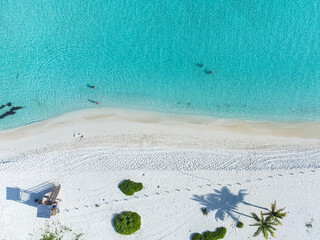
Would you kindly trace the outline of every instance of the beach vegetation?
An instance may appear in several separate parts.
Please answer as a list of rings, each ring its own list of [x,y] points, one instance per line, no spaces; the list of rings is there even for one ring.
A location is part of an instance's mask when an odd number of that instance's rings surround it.
[[[268,233],[270,233],[272,237],[275,237],[275,233],[273,232],[277,229],[273,226],[276,226],[277,224],[274,219],[273,216],[270,215],[265,218],[264,217],[262,211],[261,213],[261,218],[260,218],[254,213],[251,214],[256,222],[256,223],[249,225],[252,226],[257,226],[258,228],[256,232],[252,235],[255,237],[262,233],[266,240],[267,238],[268,240]]]
[[[127,211],[129,212],[124,212],[120,214],[116,215],[116,216],[113,221],[113,224],[115,228],[116,232],[117,232],[120,234],[126,235],[130,235],[134,233],[140,229],[141,225],[141,218],[139,214],[135,212],[133,212]]]
[[[283,219],[283,218],[288,215],[287,214],[286,212],[283,212],[285,208],[282,208],[277,210],[276,207],[276,200],[275,202],[271,204],[271,208],[267,213],[263,213],[263,215],[271,216],[274,220],[277,225],[282,225],[282,224],[279,219]]]
[[[207,216],[208,214],[207,208],[203,207],[202,209],[201,207],[201,210],[203,214],[203,215]]]
[[[236,226],[238,228],[243,228],[243,223],[240,221],[239,221]]]
[[[80,238],[85,234],[81,233],[74,233],[72,229],[62,225],[59,223],[55,223],[51,224],[51,225],[47,223],[44,229],[42,229],[43,233],[42,232],[40,240],[60,240],[66,237],[69,239],[78,240],[82,239]]]
[[[206,238],[204,237],[205,236],[199,233],[195,233],[194,235],[193,233],[192,240],[206,240]]]
[[[225,237],[227,230],[225,227],[218,227],[214,232],[208,231],[204,232],[203,234],[197,233],[196,233],[192,236],[192,240],[214,240],[223,239]]]
[[[307,227],[308,228],[312,228],[314,219],[312,219],[304,225]]]
[[[138,183],[130,180],[131,179],[129,179],[122,181],[118,186],[121,191],[126,195],[131,196],[136,192],[141,191],[143,189],[143,185],[142,183]]]

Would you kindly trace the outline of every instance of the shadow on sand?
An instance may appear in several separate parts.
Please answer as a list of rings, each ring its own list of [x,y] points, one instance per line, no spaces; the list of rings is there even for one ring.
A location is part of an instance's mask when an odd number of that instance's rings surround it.
[[[248,205],[266,210],[267,209],[244,201],[245,196],[247,196],[246,190],[239,190],[238,194],[234,194],[226,187],[222,187],[221,190],[214,189],[214,193],[210,193],[206,195],[194,195],[191,199],[199,202],[202,206],[207,208],[207,212],[216,211],[215,218],[217,220],[224,220],[226,215],[230,216],[234,221],[238,222],[238,218],[234,215],[236,214],[250,218],[253,218],[249,215],[245,214],[238,211],[239,204],[243,204]]]
[[[42,200],[45,194],[46,194],[52,191],[51,190],[54,184],[49,182],[45,182],[43,183],[26,190],[18,188],[7,187],[6,190],[6,200],[10,200],[22,203],[30,206],[37,207],[38,209],[37,216],[42,216],[42,213],[43,209],[38,207],[41,205],[39,204]],[[50,206],[49,211],[51,211]],[[49,206],[45,206],[43,207],[47,207]]]

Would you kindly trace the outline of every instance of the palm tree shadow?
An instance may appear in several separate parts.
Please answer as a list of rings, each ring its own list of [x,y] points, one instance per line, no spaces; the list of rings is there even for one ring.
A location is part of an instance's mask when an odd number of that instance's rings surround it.
[[[221,190],[214,189],[214,193],[210,193],[206,195],[195,195],[190,199],[197,201],[203,206],[207,208],[207,212],[216,211],[215,218],[217,220],[224,220],[226,215],[230,216],[234,221],[238,222],[238,217],[237,219],[236,214],[250,218],[253,218],[249,215],[245,214],[238,211],[238,206],[242,203],[246,205],[254,206],[255,207],[262,208],[262,207],[248,203],[244,201],[245,196],[247,196],[246,190],[239,190],[238,194],[234,194],[226,187],[222,187]]]

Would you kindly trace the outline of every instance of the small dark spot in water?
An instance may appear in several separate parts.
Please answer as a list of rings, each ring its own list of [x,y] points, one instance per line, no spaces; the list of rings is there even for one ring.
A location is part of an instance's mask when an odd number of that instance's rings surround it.
[[[200,63],[195,63],[195,65],[199,67],[203,67],[205,65]]]
[[[19,76],[19,72],[16,76],[16,80]]]
[[[180,104],[180,102],[176,103],[179,104]]]

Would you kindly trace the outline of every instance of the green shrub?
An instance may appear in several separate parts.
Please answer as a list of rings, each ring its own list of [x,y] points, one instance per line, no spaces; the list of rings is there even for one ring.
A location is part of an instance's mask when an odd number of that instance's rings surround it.
[[[137,183],[132,181],[128,179],[126,180],[125,180],[119,184],[119,188],[125,195],[129,195],[130,196],[134,194],[134,193],[139,191],[143,189],[143,184],[141,183]]]
[[[214,240],[223,239],[225,237],[227,230],[225,227],[219,227],[221,228],[217,228],[216,231],[212,232],[208,231],[204,232],[203,234],[197,233],[192,236],[192,240]]]
[[[207,231],[202,235],[204,236],[206,240],[216,240],[217,238],[216,237],[216,233],[214,232]]]
[[[203,214],[204,215],[208,215],[207,208],[201,208],[201,210]]]
[[[216,234],[216,239],[223,239],[225,237],[227,230],[225,227],[219,227],[221,228],[217,228],[215,232]]]
[[[115,229],[119,234],[128,235],[135,233],[136,231],[140,229],[141,225],[141,219],[140,215],[135,212],[129,212],[131,211],[127,212],[124,212],[120,214],[119,214],[114,218],[113,222]]]
[[[236,227],[239,228],[243,228],[243,223],[239,221],[240,222],[238,222]]]
[[[192,236],[192,240],[206,240],[206,239],[203,235],[199,233],[196,233]]]

